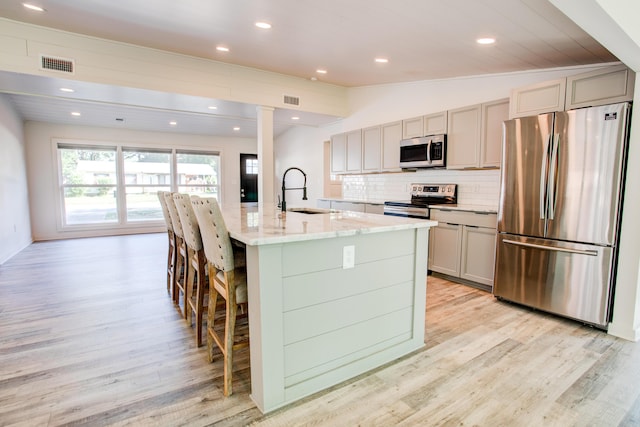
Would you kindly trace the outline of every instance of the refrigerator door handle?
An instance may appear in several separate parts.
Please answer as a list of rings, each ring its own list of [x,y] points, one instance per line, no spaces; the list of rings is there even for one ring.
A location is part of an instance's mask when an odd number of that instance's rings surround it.
[[[549,177],[548,182],[549,188],[548,192],[549,196],[548,201],[548,217],[550,220],[554,220],[556,201],[556,192],[557,178],[556,174],[558,163],[559,139],[559,134],[553,134],[553,144],[551,150],[551,159],[549,169]]]
[[[547,171],[549,160],[549,146],[551,135],[547,135],[544,148],[544,153],[541,164],[540,183],[539,207],[540,217],[541,220],[545,220],[546,216],[546,205],[547,175]]]
[[[598,256],[598,252],[594,250],[583,250],[564,248],[536,244],[517,241],[509,240],[504,239],[503,242],[508,244],[545,250],[578,254],[592,256]]]

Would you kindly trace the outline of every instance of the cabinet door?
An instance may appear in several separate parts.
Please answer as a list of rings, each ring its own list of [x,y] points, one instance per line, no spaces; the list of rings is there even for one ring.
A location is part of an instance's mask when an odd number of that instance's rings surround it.
[[[364,203],[357,203],[342,201],[331,201],[331,208],[339,210],[351,211],[364,212],[365,208]]]
[[[401,121],[394,122],[382,125],[382,170],[400,170],[400,142],[402,138],[402,130],[403,126]]]
[[[568,77],[567,79],[566,104],[565,108],[568,110],[582,107],[603,105],[627,101],[631,101],[633,97],[635,74],[624,65],[616,66]]]
[[[440,112],[424,116],[424,135],[430,135],[443,134],[447,133],[447,111]]]
[[[504,99],[498,101],[482,104],[482,129],[480,145],[480,167],[485,168],[499,168],[501,163],[502,135],[502,128],[503,122],[509,118],[509,99]]]
[[[464,225],[462,235],[462,252],[460,268],[460,277],[475,282],[491,286],[493,286],[495,257],[496,229]]]
[[[448,111],[447,149],[446,159],[447,165],[447,169],[456,169],[475,168],[479,167],[479,152],[481,129],[481,105],[475,105]]]
[[[362,172],[362,131],[360,129],[346,133],[346,172]]]
[[[319,208],[330,209],[331,207],[331,202],[330,200],[322,199],[318,199],[316,205]]]
[[[462,226],[457,224],[441,223],[439,225],[430,229],[429,262],[429,269],[433,271],[452,276],[459,277],[460,271],[461,238]]]
[[[342,133],[343,134],[333,135],[331,138],[331,173],[335,174],[344,173],[346,170],[346,134]]]
[[[362,131],[362,147],[363,151],[362,156],[362,172],[373,172],[381,170],[381,126],[375,126],[373,127],[367,128]]]
[[[401,121],[403,122],[403,137],[404,139],[424,136],[424,127],[423,116],[421,116]]]
[[[566,78],[562,78],[524,87],[513,89],[511,93],[510,102],[510,118],[530,116],[544,113],[562,111],[565,109],[565,100]]]
[[[367,213],[371,213],[383,215],[384,213],[384,205],[368,203],[364,205],[365,211]]]

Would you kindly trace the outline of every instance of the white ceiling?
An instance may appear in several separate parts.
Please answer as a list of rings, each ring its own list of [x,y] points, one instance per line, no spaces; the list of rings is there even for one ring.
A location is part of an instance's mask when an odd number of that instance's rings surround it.
[[[296,76],[349,87],[610,62],[618,60],[546,0],[269,0],[129,0],[125,2],[109,0],[31,0],[47,10],[43,13],[27,10],[19,0],[1,0],[0,16],[13,20]],[[191,114],[200,110],[203,99],[150,92],[133,94],[118,88],[88,85],[93,94],[83,100],[81,120],[68,116],[75,100],[64,99],[50,90],[55,85],[49,80],[31,82],[32,76],[18,76],[0,72],[0,91],[12,93],[11,98],[25,119],[64,123],[78,123],[96,126],[118,126],[146,130],[165,130],[167,120],[189,121],[188,132],[221,135],[255,136],[256,107],[224,102],[211,114]],[[274,131],[278,134],[291,126],[291,111],[277,110]],[[312,126],[334,121],[335,117],[307,115],[296,123]],[[495,45],[481,46],[474,41],[480,37],[495,37]],[[258,19],[272,23],[272,30],[262,30],[253,26]],[[140,105],[140,95],[159,102]],[[374,57],[388,57],[388,64],[375,64]],[[219,45],[229,46],[230,52],[221,53],[214,48]],[[167,129],[185,133],[186,128],[180,123],[180,129]],[[235,122],[241,132],[230,131]],[[327,70],[326,74],[315,73],[318,68]],[[119,116],[126,117],[124,122],[114,121]],[[57,118],[56,111],[65,111]],[[134,108],[130,99],[136,99]]]

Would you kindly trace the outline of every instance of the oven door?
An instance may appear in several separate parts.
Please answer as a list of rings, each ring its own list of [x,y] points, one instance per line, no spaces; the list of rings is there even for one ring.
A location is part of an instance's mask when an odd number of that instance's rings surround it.
[[[428,207],[412,206],[404,206],[389,204],[385,203],[384,208],[384,215],[388,215],[402,217],[424,219],[429,219],[429,211]]]

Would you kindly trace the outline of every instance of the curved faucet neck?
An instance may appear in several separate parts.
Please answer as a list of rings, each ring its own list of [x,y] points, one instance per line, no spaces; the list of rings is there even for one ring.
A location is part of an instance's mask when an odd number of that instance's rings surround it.
[[[302,200],[307,200],[307,192],[306,183],[307,177],[305,172],[301,169],[297,167],[291,167],[286,169],[283,175],[282,182],[282,195],[281,208],[282,212],[286,212],[286,208],[285,191],[295,189],[303,189],[303,196]],[[285,180],[287,173],[292,170],[297,170],[302,174],[304,178],[304,182],[303,187],[286,188],[285,184]]]

